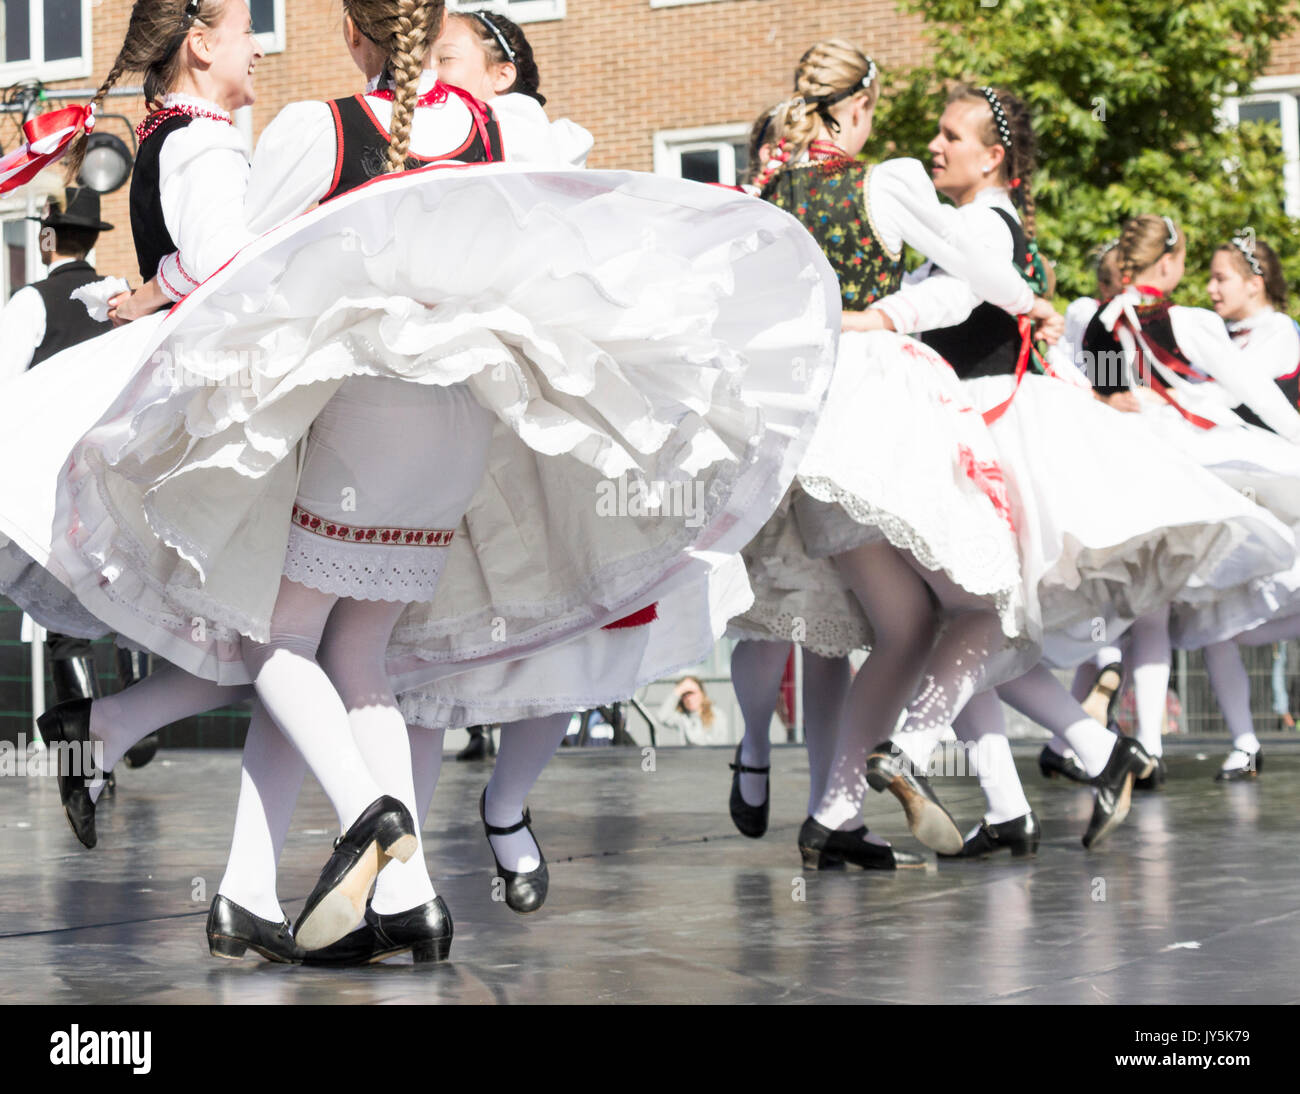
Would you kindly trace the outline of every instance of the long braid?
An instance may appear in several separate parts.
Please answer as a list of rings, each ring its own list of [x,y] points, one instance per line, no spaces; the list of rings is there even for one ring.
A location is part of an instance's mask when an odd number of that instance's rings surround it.
[[[424,0],[400,0],[396,22],[393,51],[390,55],[390,66],[395,82],[394,100],[387,167],[389,174],[404,171],[409,149],[411,132],[418,93],[418,87],[429,45],[431,6]]]
[[[128,70],[128,66],[125,48],[118,55],[108,76],[100,86],[91,102],[97,112],[108,93],[120,80]],[[74,183],[81,171],[88,146],[88,136],[83,132],[75,138],[66,159],[66,181],[70,184]]]

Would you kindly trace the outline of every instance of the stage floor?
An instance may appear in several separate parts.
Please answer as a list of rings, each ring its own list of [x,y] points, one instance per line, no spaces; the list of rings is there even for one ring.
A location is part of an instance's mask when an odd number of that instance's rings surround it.
[[[1300,748],[1269,744],[1265,774],[1256,784],[1215,785],[1219,747],[1174,747],[1165,791],[1137,797],[1130,820],[1097,851],[1085,852],[1079,841],[1091,810],[1088,791],[1038,776],[1034,751],[1017,752],[1018,764],[1046,837],[1037,860],[930,863],[923,871],[830,873],[802,872],[794,839],[806,808],[807,762],[802,748],[774,750],[772,829],[757,842],[737,835],[727,815],[729,750],[660,750],[649,773],[638,750],[565,750],[547,769],[529,804],[552,872],[549,902],[538,914],[521,918],[491,899],[492,859],[478,823],[477,802],[488,768],[447,759],[425,836],[434,883],[451,906],[457,931],[449,963],[413,968],[408,957],[365,969],[336,971],[217,960],[207,954],[204,917],[223,870],[238,779],[236,752],[169,751],[140,771],[121,770],[117,795],[99,810],[99,848],[82,850],[62,815],[52,777],[0,777],[0,1001],[7,1003],[777,1003],[781,1002],[1300,1003]],[[282,866],[280,891],[291,918],[313,884],[334,836],[332,812],[313,783],[300,804]],[[978,820],[983,799],[973,779],[949,779],[935,784],[963,827]],[[871,793],[866,807],[872,830],[915,849],[892,798]]]

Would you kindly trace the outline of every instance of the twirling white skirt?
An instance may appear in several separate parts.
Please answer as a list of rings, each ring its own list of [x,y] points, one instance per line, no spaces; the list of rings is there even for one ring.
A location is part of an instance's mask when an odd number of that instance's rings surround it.
[[[870,627],[856,599],[844,585],[829,557],[875,540],[886,540],[981,599],[999,615],[1006,636],[1024,636],[1031,627],[1023,594],[1014,517],[990,433],[946,361],[918,341],[892,333],[844,334],[827,406],[789,496],[744,553],[755,595],[755,608],[734,622],[730,633],[735,637],[799,642],[825,657],[871,646]]]
[[[995,376],[964,382],[970,401],[983,411],[1001,404],[1016,391],[1008,409],[990,426],[1015,516],[1026,595],[1043,624],[1043,657],[1060,667],[1075,665],[1118,637],[1133,620],[1176,599],[1188,584],[1221,596],[1247,579],[1272,573],[1295,557],[1292,535],[1278,520],[1149,430],[1143,415],[1118,413],[1095,399],[1090,391],[1049,376],[1026,375],[1017,390],[1013,376]]]
[[[78,346],[24,377],[0,413],[0,456],[36,449],[28,470],[46,477],[13,501],[0,500],[0,530],[59,579],[105,625],[194,673],[233,684],[247,679],[236,641],[241,633],[264,641],[287,551],[294,504],[326,506],[359,484],[309,462],[301,475],[312,497],[300,496],[295,450],[349,377],[372,377],[412,389],[464,387],[494,418],[481,478],[445,552],[435,596],[408,608],[394,634],[389,668],[400,691],[463,668],[518,659],[621,618],[692,576],[692,552],[733,553],[761,526],[783,496],[807,445],[830,378],[838,328],[838,288],[831,270],[802,224],[766,203],[728,191],[650,176],[611,172],[545,172],[495,165],[412,171],[337,199],[252,243],[170,314]],[[464,476],[445,471],[463,438],[442,436],[437,453],[417,443],[401,467],[441,505],[459,504]],[[48,439],[29,420],[55,386],[77,392],[81,440]],[[407,518],[383,505],[368,510],[366,520],[395,525]],[[52,514],[50,475],[71,449]]]

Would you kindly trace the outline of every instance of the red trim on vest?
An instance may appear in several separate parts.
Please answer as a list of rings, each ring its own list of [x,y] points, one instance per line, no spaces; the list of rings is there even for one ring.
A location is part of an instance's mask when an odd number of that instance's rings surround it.
[[[434,163],[447,159],[454,159],[468,148],[472,143],[475,135],[472,131],[460,147],[450,152],[431,157],[425,157],[413,152],[408,151],[408,158],[426,164]],[[379,120],[366,100],[366,95],[357,95],[356,98],[378,132],[387,140],[391,140],[391,133]],[[485,143],[486,162],[491,162],[491,148]]]
[[[336,162],[331,183],[326,193],[333,193],[339,185],[344,164],[344,134],[341,116],[337,101],[331,99],[328,104],[330,108],[334,121],[336,140]]]

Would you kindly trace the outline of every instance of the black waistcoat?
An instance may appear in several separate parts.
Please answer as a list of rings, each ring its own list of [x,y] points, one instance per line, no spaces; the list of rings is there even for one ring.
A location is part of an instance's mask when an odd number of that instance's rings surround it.
[[[84,304],[71,299],[71,293],[85,285],[101,279],[92,266],[84,261],[75,261],[62,266],[42,281],[31,286],[42,298],[46,316],[46,330],[44,339],[36,349],[29,367],[33,367],[64,350],[110,330],[113,326],[108,322],[97,322],[91,319]]]
[[[193,118],[188,115],[178,114],[162,122],[141,142],[137,155],[130,189],[130,208],[132,232],[142,279],[146,282],[153,279],[163,258],[178,249],[167,228],[161,204],[159,157],[167,135],[190,124]]]

